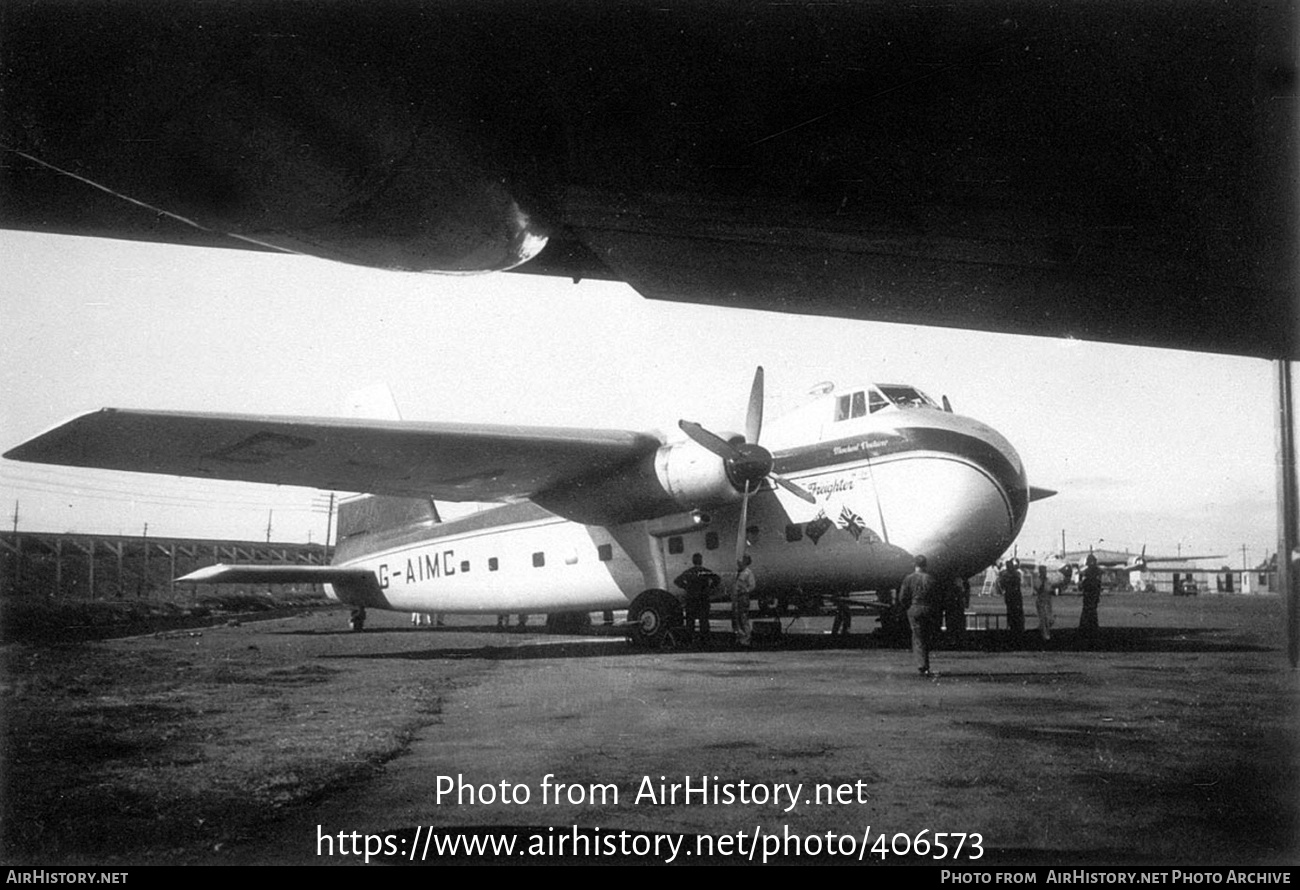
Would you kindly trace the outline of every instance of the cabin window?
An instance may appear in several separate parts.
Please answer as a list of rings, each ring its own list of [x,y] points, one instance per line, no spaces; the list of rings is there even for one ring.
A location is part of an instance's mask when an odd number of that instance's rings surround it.
[[[460,571],[463,573],[468,573],[470,570],[470,562],[466,560],[460,563]]]
[[[488,559],[488,567],[489,571],[497,571],[499,567],[499,562],[497,557],[493,557]]]
[[[858,391],[852,394],[852,417],[855,418],[866,416],[867,412],[866,399],[866,395],[865,391]]]
[[[851,396],[846,394],[837,398],[835,420],[836,422],[849,419],[851,407]]]
[[[797,524],[790,524],[786,526],[785,535],[787,542],[793,543],[802,540],[803,536],[803,529],[801,525]]]
[[[543,567],[545,564],[545,556],[544,552],[534,552],[532,555],[532,563],[534,567]]]
[[[684,552],[684,545],[683,538],[679,536],[673,536],[668,539],[668,550],[670,554],[680,554]]]
[[[720,544],[719,536],[717,532],[711,531],[706,533],[705,538],[705,546],[707,550],[715,550],[719,548]]]
[[[612,560],[612,545],[608,544],[599,544],[597,550],[598,560],[607,562]]]
[[[869,405],[869,412],[874,413],[880,410],[890,404],[880,393],[875,390],[868,391]]]
[[[577,550],[573,549],[565,556],[564,560],[566,565],[573,565],[577,564],[579,558]]]

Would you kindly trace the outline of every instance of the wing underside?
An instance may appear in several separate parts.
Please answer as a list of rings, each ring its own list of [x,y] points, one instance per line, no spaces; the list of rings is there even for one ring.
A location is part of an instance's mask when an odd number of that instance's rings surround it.
[[[75,418],[5,453],[5,458],[36,463],[297,486],[408,497],[433,497],[450,501],[505,501],[525,498],[556,485],[589,477],[653,452],[662,442],[654,435],[624,431],[352,420],[104,409]]]

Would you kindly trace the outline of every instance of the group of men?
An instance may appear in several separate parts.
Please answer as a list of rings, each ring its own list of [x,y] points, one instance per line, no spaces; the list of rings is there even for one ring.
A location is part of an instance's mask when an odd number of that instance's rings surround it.
[[[721,576],[703,565],[703,556],[697,553],[692,556],[692,564],[674,580],[674,584],[685,592],[685,611],[687,628],[699,646],[708,647],[711,638],[710,619],[712,596],[722,582]],[[752,567],[752,559],[746,554],[737,565],[737,571],[731,592],[733,612],[732,623],[736,643],[742,647],[750,647],[752,640],[752,627],[749,616],[750,598],[758,586]]]
[[[905,578],[899,590],[899,604],[906,611],[918,674],[930,677],[930,655],[936,630],[944,618],[958,633],[965,628],[965,610],[969,603],[969,584],[964,580],[941,580],[928,571],[928,560],[923,554],[914,558],[914,571]],[[723,578],[703,565],[702,554],[695,553],[691,565],[673,581],[684,592],[687,629],[699,645],[707,647],[710,640],[710,614],[712,599]],[[757,586],[749,556],[744,556],[731,587],[732,624],[738,646],[751,646],[750,598]],[[1049,579],[1047,566],[1039,566],[1031,584],[1042,639],[1049,642],[1054,621],[1052,602],[1071,582],[1073,570],[1068,564],[1060,570],[1060,579]],[[1084,643],[1091,643],[1099,629],[1098,612],[1101,590],[1101,572],[1094,555],[1089,554],[1077,584],[1084,600],[1079,629]],[[1009,558],[997,576],[996,586],[1005,603],[1008,626],[1013,634],[1023,634],[1026,625],[1019,562]],[[850,619],[841,607],[834,632],[846,632]]]
[[[948,603],[952,602],[953,592],[948,589],[951,585],[943,583],[928,571],[926,556],[919,555],[914,558],[915,570],[902,581],[899,604],[906,610],[912,637],[912,646],[918,672],[923,677],[930,677],[930,655],[935,631]],[[1099,628],[1098,612],[1101,593],[1101,571],[1094,555],[1089,554],[1079,576],[1078,586],[1083,599],[1079,631],[1086,646],[1092,644]],[[1059,580],[1050,580],[1046,566],[1040,566],[1032,579],[1040,635],[1045,642],[1051,640],[1051,629],[1054,623],[1052,600],[1069,586],[1073,574],[1071,566],[1061,567]],[[1015,635],[1024,634],[1025,626],[1022,583],[1018,560],[1008,559],[997,576],[997,587],[1004,600],[1009,630]]]
[[[1070,584],[1073,573],[1072,566],[1066,565],[1059,570],[1061,578],[1053,580],[1049,578],[1047,567],[1040,565],[1032,579],[1032,589],[1039,621],[1039,632],[1044,642],[1049,641],[1054,620],[1052,605],[1053,597],[1061,595]],[[1078,587],[1083,599],[1079,631],[1085,642],[1092,642],[1099,628],[1098,612],[1101,592],[1101,572],[1095,555],[1089,554],[1079,575]],[[1004,599],[1009,630],[1021,635],[1025,629],[1022,582],[1019,562],[1013,558],[1006,561],[996,580],[997,590]]]

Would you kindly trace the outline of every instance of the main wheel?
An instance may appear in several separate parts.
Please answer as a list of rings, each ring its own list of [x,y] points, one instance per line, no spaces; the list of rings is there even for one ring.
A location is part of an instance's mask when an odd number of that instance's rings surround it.
[[[660,648],[671,631],[684,625],[684,615],[682,606],[676,598],[663,590],[647,590],[634,599],[628,611],[629,628],[628,637],[630,643],[639,648]]]

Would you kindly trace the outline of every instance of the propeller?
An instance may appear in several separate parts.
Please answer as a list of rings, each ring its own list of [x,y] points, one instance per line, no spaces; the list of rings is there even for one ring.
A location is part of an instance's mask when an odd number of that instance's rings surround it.
[[[744,558],[748,505],[750,495],[761,488],[764,481],[769,479],[807,502],[815,504],[816,498],[800,486],[772,471],[773,459],[770,452],[757,443],[761,433],[764,395],[763,370],[761,366],[756,369],[749,400],[743,441],[726,440],[695,422],[683,420],[679,421],[679,426],[693,441],[723,459],[728,478],[742,493],[740,516],[736,552],[736,561],[739,567]]]

